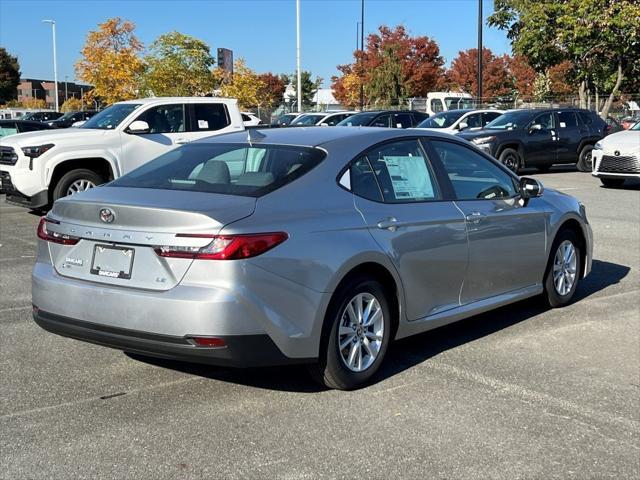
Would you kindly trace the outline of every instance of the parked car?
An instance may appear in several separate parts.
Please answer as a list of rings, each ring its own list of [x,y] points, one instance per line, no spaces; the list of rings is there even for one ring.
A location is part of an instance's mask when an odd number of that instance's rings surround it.
[[[294,120],[304,113],[291,112],[293,113],[286,113],[278,117],[271,125],[271,127],[288,127],[292,122]]]
[[[580,171],[586,172],[591,171],[591,153],[594,144],[605,136],[606,124],[594,111],[572,108],[565,109],[533,109],[511,110],[497,118],[480,130],[458,135],[470,141],[486,152],[492,155],[514,172],[526,167],[535,167],[541,170],[548,170],[554,164],[575,164]]]
[[[261,119],[252,113],[248,112],[241,112],[242,119],[245,127],[248,126],[256,126],[261,125],[263,124]]]
[[[347,112],[321,112],[307,113],[299,116],[291,122],[290,126],[311,126],[315,125],[320,126],[335,126],[341,121],[359,112]]]
[[[475,101],[471,94],[456,92],[428,92],[426,99],[426,112],[430,115],[434,115],[444,111],[463,109],[470,109],[474,108]]]
[[[19,133],[32,132],[34,131],[52,129],[48,125],[38,122],[34,121],[14,120],[0,120],[0,138]]]
[[[628,130],[629,129],[640,121],[640,117],[628,116],[622,119],[620,123],[621,123],[621,125],[624,130]]]
[[[610,135],[596,143],[593,150],[593,176],[600,178],[602,184],[606,187],[618,187],[624,185],[625,179],[632,178],[640,178],[640,123],[637,123],[628,130],[624,130]]]
[[[606,134],[608,135],[620,131],[624,130],[621,123],[613,117],[611,116],[607,116],[607,118],[603,121],[605,121],[607,125],[606,130]]]
[[[569,304],[581,278],[591,271],[592,235],[583,205],[570,196],[547,189],[536,179],[519,178],[485,153],[454,136],[413,130],[337,127],[302,129],[269,129],[212,137],[180,147],[104,186],[58,200],[38,227],[39,247],[32,278],[33,317],[46,331],[145,355],[222,365],[255,366],[307,362],[315,378],[329,387],[353,389],[369,381],[381,365],[390,342],[538,294],[552,307]]]
[[[45,123],[54,128],[67,128],[72,127],[74,123],[85,121],[96,115],[97,111],[83,111],[79,112],[69,112],[54,120]]]
[[[401,128],[411,128],[416,126],[422,121],[429,117],[425,113],[409,110],[383,110],[381,111],[369,111],[358,113],[347,118],[338,123],[337,126],[367,126],[378,127]]]
[[[45,122],[55,120],[63,116],[63,113],[54,111],[41,111],[37,112],[32,112],[28,113],[20,119],[24,120],[39,122]]]
[[[157,97],[117,103],[100,112],[79,128],[28,133],[0,140],[0,177],[2,181],[1,192],[6,193],[9,202],[31,208],[40,208],[66,195],[71,195],[113,179],[178,146],[207,136],[245,129],[236,100],[207,97]]]
[[[505,111],[499,110],[484,110],[460,109],[458,110],[451,110],[439,113],[428,118],[419,123],[415,128],[435,130],[445,133],[449,133],[454,134],[463,131],[472,131],[480,129],[501,115]]]

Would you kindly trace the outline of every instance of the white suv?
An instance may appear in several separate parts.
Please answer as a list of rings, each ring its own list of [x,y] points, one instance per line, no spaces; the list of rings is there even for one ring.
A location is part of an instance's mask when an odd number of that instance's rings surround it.
[[[44,207],[59,198],[98,185],[116,178],[178,146],[208,136],[242,130],[244,126],[236,100],[205,97],[159,97],[116,103],[93,117],[79,128],[41,131],[10,136],[0,141],[0,192],[6,194],[8,202],[32,208]]]

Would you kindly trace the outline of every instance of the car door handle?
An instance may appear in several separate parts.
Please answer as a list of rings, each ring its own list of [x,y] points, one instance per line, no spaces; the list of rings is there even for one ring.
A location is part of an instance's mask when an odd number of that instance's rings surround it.
[[[383,220],[382,220],[377,223],[377,227],[380,229],[385,229],[393,232],[396,231],[397,227],[397,219],[393,217],[389,217]]]
[[[477,224],[486,219],[486,215],[476,211],[469,214],[465,216],[466,221],[470,223]]]
[[[180,144],[180,145],[189,143],[190,141],[190,140],[182,138],[179,138],[175,140],[175,144]]]

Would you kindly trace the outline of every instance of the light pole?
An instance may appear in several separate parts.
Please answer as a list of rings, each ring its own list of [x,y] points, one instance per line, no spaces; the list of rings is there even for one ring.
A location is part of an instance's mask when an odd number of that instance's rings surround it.
[[[301,113],[302,111],[302,98],[301,94],[302,90],[301,79],[300,52],[300,0],[296,0],[296,45],[297,43],[296,52],[297,74],[297,88],[298,112]]]
[[[478,53],[477,60],[478,66],[477,79],[478,89],[477,93],[478,101],[482,105],[483,86],[482,82],[483,78],[482,71],[483,73],[483,48],[482,31],[483,23],[482,4],[482,0],[478,0]]]
[[[54,77],[54,81],[55,103],[55,111],[59,111],[58,85],[57,76],[57,67],[56,44],[56,24],[55,20],[42,20],[42,22],[52,24],[53,49],[53,55]]]
[[[361,60],[362,60],[364,49],[364,0],[361,0],[361,23],[360,21],[361,26],[360,31],[360,44]],[[360,110],[363,111],[364,109],[364,86],[361,80],[360,91]]]

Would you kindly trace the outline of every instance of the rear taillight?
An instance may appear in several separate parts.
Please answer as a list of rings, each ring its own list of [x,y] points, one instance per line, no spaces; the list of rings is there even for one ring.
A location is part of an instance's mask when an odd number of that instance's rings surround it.
[[[211,243],[203,247],[175,246],[158,246],[154,248],[157,255],[164,257],[183,258],[209,260],[231,260],[251,258],[262,254],[288,239],[287,233],[281,232],[267,233],[235,235],[178,234],[175,237],[206,238],[212,239]]]
[[[49,242],[61,244],[66,245],[74,245],[78,243],[80,238],[71,236],[66,234],[62,234],[57,232],[49,231],[46,224],[48,223],[59,224],[60,222],[45,217],[41,217],[38,227],[37,232],[37,236],[41,239]]]

